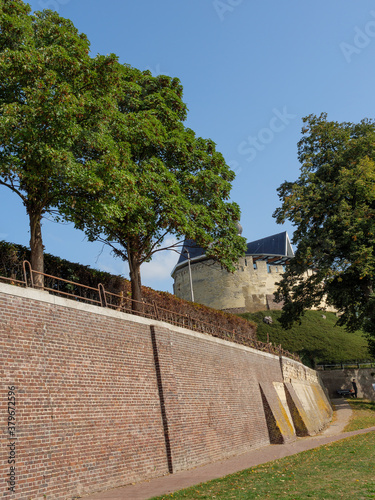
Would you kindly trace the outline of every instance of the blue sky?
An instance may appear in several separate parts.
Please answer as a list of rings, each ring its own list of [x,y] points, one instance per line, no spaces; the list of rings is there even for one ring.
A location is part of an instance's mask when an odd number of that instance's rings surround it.
[[[278,226],[271,215],[279,204],[276,189],[285,180],[295,180],[298,176],[297,143],[301,136],[302,116],[327,112],[330,120],[357,122],[364,118],[372,118],[375,82],[375,4],[369,0],[318,0],[306,2],[272,0],[261,2],[246,0],[117,0],[37,0],[29,2],[33,10],[51,9],[72,20],[79,31],[86,33],[91,43],[92,54],[116,53],[120,61],[139,68],[180,78],[189,112],[186,124],[202,137],[213,139],[237,175],[233,184],[232,199],[238,203],[242,212],[243,235],[250,241],[285,230],[292,234],[293,229],[290,225]],[[44,220],[43,235],[46,252],[107,271],[128,276],[127,266],[99,244],[87,242],[83,234],[71,227]],[[0,239],[28,245],[28,222],[22,202],[6,188],[0,186]],[[156,289],[172,291],[170,274],[179,256],[172,252],[160,252],[153,261],[142,267],[142,283]]]

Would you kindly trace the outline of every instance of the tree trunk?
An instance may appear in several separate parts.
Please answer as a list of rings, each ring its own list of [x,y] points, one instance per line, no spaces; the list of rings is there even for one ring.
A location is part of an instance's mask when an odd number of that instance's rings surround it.
[[[132,307],[132,311],[137,312],[142,312],[142,298],[141,283],[140,266],[139,261],[136,255],[134,255],[129,249],[129,261],[130,275],[131,285]]]
[[[44,272],[44,249],[42,240],[41,225],[41,219],[42,217],[40,213],[29,212],[30,226],[30,232],[31,266],[33,270],[42,273]],[[42,288],[44,287],[44,279],[43,275],[38,274],[34,272],[33,277],[35,286]]]

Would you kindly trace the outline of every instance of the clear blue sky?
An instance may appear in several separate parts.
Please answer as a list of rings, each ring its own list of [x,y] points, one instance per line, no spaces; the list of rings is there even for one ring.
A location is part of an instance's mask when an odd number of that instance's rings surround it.
[[[33,10],[51,9],[72,20],[79,31],[86,33],[91,43],[92,54],[116,53],[122,63],[180,78],[184,88],[184,99],[189,109],[187,124],[200,136],[213,139],[227,161],[237,173],[231,198],[239,204],[242,212],[243,235],[250,241],[285,230],[292,234],[292,226],[277,226],[271,215],[279,204],[276,189],[285,180],[295,180],[298,176],[297,143],[301,136],[302,116],[327,112],[330,120],[355,122],[374,116],[375,63],[375,6],[372,0],[317,0],[310,2],[270,0],[263,2],[247,0],[106,0],[37,0],[29,3]],[[44,221],[43,236],[46,251],[67,259],[128,277],[127,266],[98,244],[88,243],[83,234],[71,227]],[[20,200],[7,189],[0,186],[0,239],[27,245],[29,239],[27,218]],[[162,290],[172,290],[172,281],[169,275],[179,256],[172,252],[163,252],[151,263],[142,268],[143,284]]]

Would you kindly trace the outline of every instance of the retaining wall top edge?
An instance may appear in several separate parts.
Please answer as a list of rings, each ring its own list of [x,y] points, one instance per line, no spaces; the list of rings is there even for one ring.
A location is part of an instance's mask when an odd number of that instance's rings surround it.
[[[283,362],[294,363],[292,364],[298,365],[302,367],[307,370],[314,372],[316,372],[316,370],[305,365],[301,362],[294,359],[283,356],[281,356]]]
[[[251,352],[260,356],[279,359],[277,355],[265,352],[243,345],[199,332],[194,331],[168,323],[134,315],[102,307],[81,302],[75,302],[74,300],[52,295],[47,292],[30,288],[25,288],[7,284],[0,283],[0,293],[28,299],[62,307],[68,308],[117,319],[123,319],[127,321],[150,326],[153,325],[190,336],[210,341],[214,343],[225,345],[234,348]],[[285,360],[296,362],[295,361],[285,357]]]

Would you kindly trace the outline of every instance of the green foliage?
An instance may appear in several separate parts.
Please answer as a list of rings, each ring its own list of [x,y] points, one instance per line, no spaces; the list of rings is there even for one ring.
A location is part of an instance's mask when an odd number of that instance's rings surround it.
[[[322,313],[318,311],[308,311],[300,318],[301,324],[296,323],[287,331],[280,323],[281,311],[265,311],[261,312],[241,314],[241,316],[257,323],[257,339],[267,343],[267,333],[270,341],[275,345],[281,344],[284,349],[298,354],[304,364],[313,367],[319,363],[343,362],[347,361],[371,359],[366,339],[361,331],[348,333],[344,327],[337,326],[337,317],[332,313],[325,312],[326,319],[322,318]],[[263,322],[264,316],[271,316],[274,322],[270,325]]]
[[[279,224],[289,219],[296,227],[292,241],[297,247],[297,251],[281,281],[277,297],[285,300],[284,313],[281,319],[284,325],[288,326],[300,316],[304,310],[317,306],[325,299],[340,312],[339,323],[352,331],[363,327],[370,336],[375,335],[375,298],[373,291],[375,266],[375,123],[364,119],[360,124],[328,122],[326,115],[317,116],[311,115],[304,119],[303,136],[298,146],[301,165],[301,174],[295,182],[284,182],[278,190],[282,205],[274,214]]]
[[[93,287],[98,287],[99,283],[103,284],[107,290],[113,293],[119,293],[124,287],[124,278],[91,268],[77,263],[73,263],[47,253],[45,255],[45,272],[47,274]],[[3,241],[0,240],[0,276],[21,280],[24,280],[23,273],[22,262],[26,260],[30,261],[30,249],[24,246]]]
[[[235,315],[216,310],[202,305],[196,304],[182,300],[167,292],[160,292],[147,287],[143,287],[143,296],[145,301],[151,304],[155,302],[159,308],[163,308],[177,313],[190,315],[191,318],[213,324],[217,324],[222,328],[241,335],[245,339],[256,339],[256,325]],[[76,263],[45,253],[45,273],[54,276],[95,288],[101,283],[107,291],[116,294],[123,293],[125,297],[131,294],[131,288],[129,280]],[[22,261],[30,259],[30,249],[21,245],[0,241],[0,276],[16,279],[22,281],[23,277]],[[64,291],[71,292],[70,287]],[[59,290],[64,290],[62,285]]]
[[[140,265],[161,249],[166,235],[193,239],[228,270],[234,270],[233,264],[245,250],[245,240],[237,235],[236,222],[239,218],[239,206],[228,201],[234,176],[212,141],[196,137],[193,131],[183,125],[187,110],[182,98],[182,87],[178,79],[162,76],[153,77],[148,71],[142,72],[127,65],[120,65],[114,55],[89,57],[89,41],[70,21],[49,10],[31,15],[29,7],[21,1],[0,0],[0,184],[10,189],[20,197],[30,218],[31,263],[35,270],[43,272],[43,252],[41,221],[46,213],[71,220],[86,231],[90,239],[100,239],[113,247],[116,254],[129,262],[134,299],[140,300]]]
[[[30,11],[29,5],[20,0],[2,0],[0,3],[0,17],[1,21],[0,40],[0,51],[9,50],[16,50],[24,44],[26,40],[28,40],[32,34],[32,28],[28,18]]]
[[[154,77],[148,71],[142,72],[128,66],[122,66],[120,70],[122,91],[117,98],[119,114],[112,127],[112,133],[119,147],[118,156],[126,155],[125,166],[130,185],[127,199],[116,199],[117,209],[115,216],[104,211],[100,214],[93,214],[90,208],[80,207],[71,214],[78,227],[85,230],[90,239],[99,239],[111,245],[117,255],[129,262],[131,280],[135,299],[140,300],[140,265],[149,260],[154,253],[163,249],[163,241],[168,234],[181,239],[187,238],[195,240],[197,244],[206,249],[208,255],[220,261],[228,270],[234,270],[233,263],[245,252],[245,240],[237,234],[236,222],[240,217],[239,207],[234,203],[228,201],[234,174],[226,164],[221,154],[216,151],[213,141],[196,137],[193,131],[183,125],[186,115],[186,106],[182,100],[182,87],[178,79],[162,75]]]
[[[52,212],[62,204],[72,204],[81,195],[92,196],[101,191],[121,190],[121,176],[113,173],[119,161],[113,151],[113,137],[106,132],[108,122],[116,109],[111,96],[116,83],[117,74],[113,69],[117,59],[112,55],[105,57],[99,56],[93,59],[89,55],[89,43],[85,35],[79,33],[71,21],[60,17],[56,12],[44,11],[31,15],[28,7],[20,1],[1,0],[0,5],[0,184],[10,189],[20,197],[30,218],[30,239],[33,267],[43,271],[42,254],[41,220],[46,212]]]

